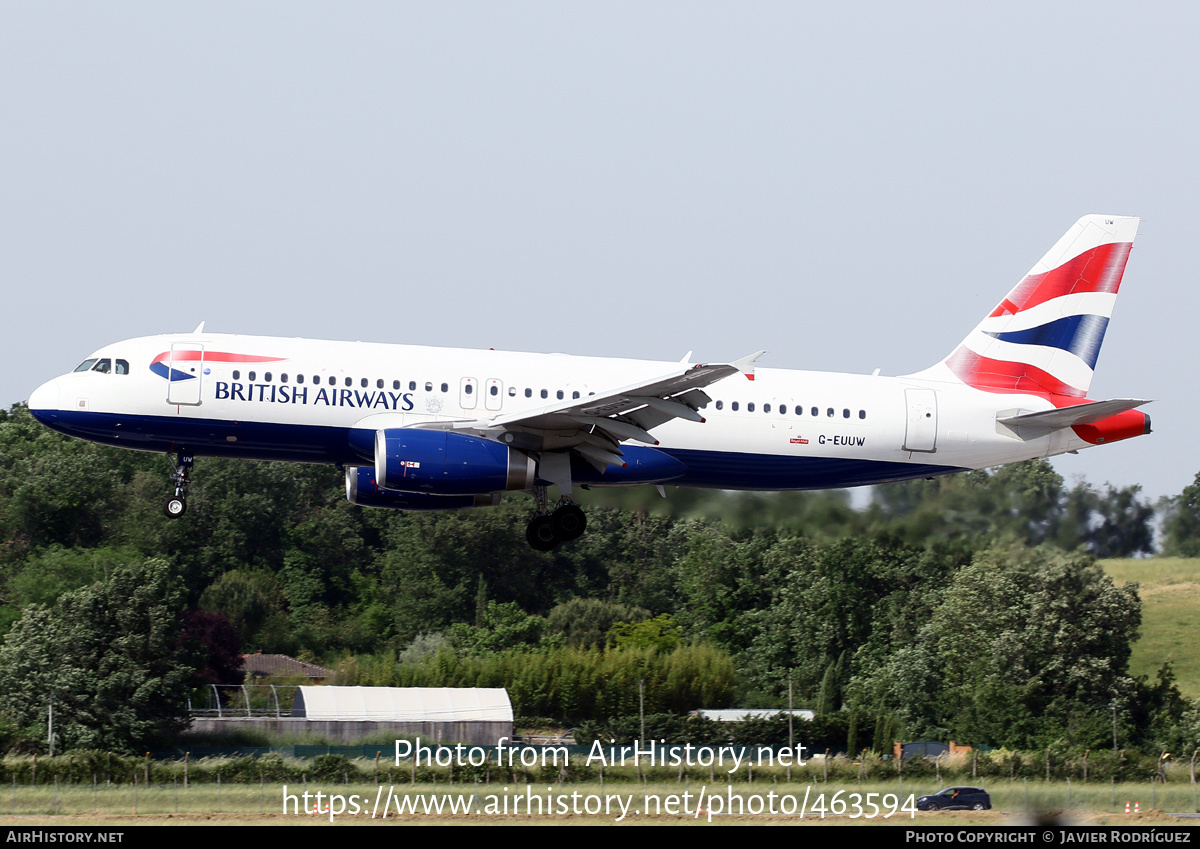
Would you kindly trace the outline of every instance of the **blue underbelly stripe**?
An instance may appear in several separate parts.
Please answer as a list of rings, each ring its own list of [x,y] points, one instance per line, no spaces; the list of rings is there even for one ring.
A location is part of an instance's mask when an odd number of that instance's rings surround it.
[[[343,427],[125,415],[70,411],[31,411],[39,421],[57,431],[106,445],[163,453],[185,448],[194,455],[344,465],[371,465],[374,457],[364,448],[374,442],[352,439],[353,429]],[[786,456],[659,447],[687,467],[685,476],[668,481],[670,485],[710,488],[774,491],[849,487],[962,472],[966,467],[847,458]]]

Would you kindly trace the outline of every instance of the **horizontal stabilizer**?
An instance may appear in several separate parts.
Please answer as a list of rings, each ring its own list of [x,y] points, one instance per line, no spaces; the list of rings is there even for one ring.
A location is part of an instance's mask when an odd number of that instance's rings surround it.
[[[1069,407],[1000,418],[999,423],[1009,426],[1059,428],[1096,423],[1119,413],[1150,403],[1148,400],[1132,399],[1114,399],[1103,401],[1085,403]]]

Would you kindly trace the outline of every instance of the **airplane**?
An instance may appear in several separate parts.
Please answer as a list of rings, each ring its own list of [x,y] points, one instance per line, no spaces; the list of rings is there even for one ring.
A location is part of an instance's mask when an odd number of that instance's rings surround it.
[[[503,491],[526,491],[536,500],[526,539],[535,550],[547,551],[584,533],[587,517],[573,499],[576,487],[645,485],[776,491],[850,487],[941,475],[1061,454],[1151,433],[1140,399],[1088,400],[1086,396],[1140,219],[1090,214],[1080,219],[946,358],[922,372],[896,377],[757,368],[760,352],[725,364],[656,361],[219,334],[203,330],[131,339],[100,348],[71,372],[38,386],[27,403],[33,416],[52,429],[95,443],[167,454],[174,488],[163,509],[170,518],[184,515],[194,457],[203,456],[331,464],[344,471],[347,497],[355,505],[403,510],[453,510],[497,504]],[[559,501],[550,505],[550,486],[559,489]]]

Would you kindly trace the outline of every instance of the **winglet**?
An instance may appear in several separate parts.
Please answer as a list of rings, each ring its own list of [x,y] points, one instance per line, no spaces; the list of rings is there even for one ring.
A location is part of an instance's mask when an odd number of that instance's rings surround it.
[[[731,365],[744,373],[748,380],[754,380],[755,364],[758,359],[767,353],[764,349],[750,355],[733,361]]]

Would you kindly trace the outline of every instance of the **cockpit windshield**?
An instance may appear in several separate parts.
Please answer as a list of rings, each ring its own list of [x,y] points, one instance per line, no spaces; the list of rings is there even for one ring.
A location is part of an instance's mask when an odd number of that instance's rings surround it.
[[[123,359],[101,358],[88,358],[73,370],[77,373],[91,371],[104,374],[112,374],[125,375],[129,374],[129,364],[127,360]]]

